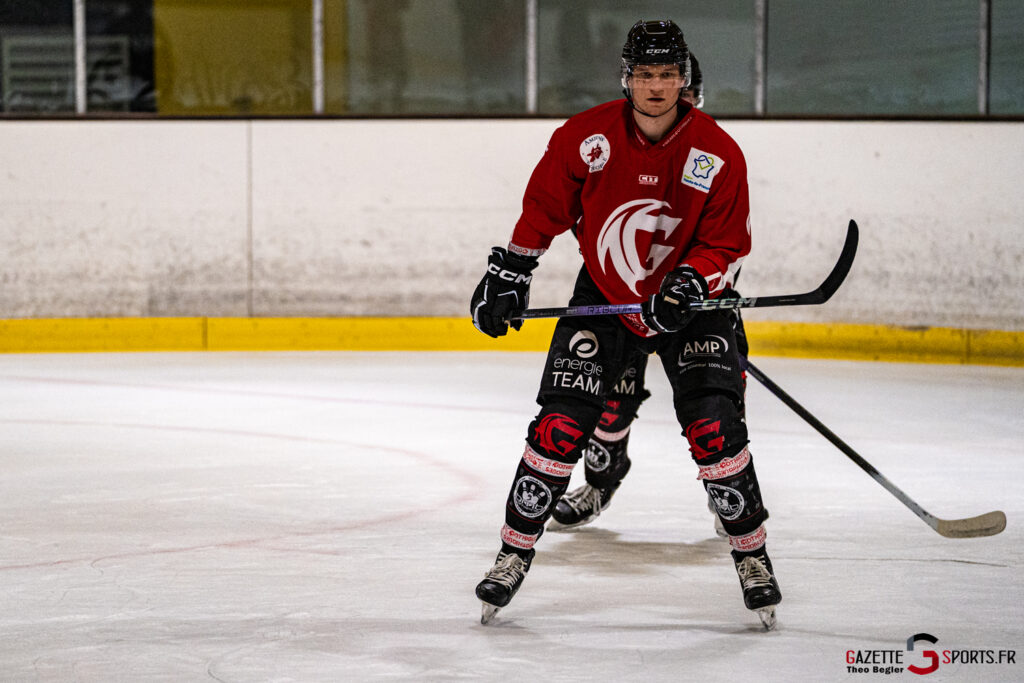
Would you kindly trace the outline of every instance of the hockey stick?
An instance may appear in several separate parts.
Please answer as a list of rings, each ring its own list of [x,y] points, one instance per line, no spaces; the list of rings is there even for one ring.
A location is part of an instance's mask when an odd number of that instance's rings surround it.
[[[934,530],[941,535],[948,538],[964,538],[990,536],[1002,532],[1006,525],[1006,517],[1003,511],[994,511],[974,517],[950,520],[939,519],[925,510],[900,489],[891,482],[847,444],[770,379],[747,359],[741,357],[741,361],[747,371],[771,392],[846,455]]]
[[[852,265],[857,249],[859,233],[858,226],[854,220],[850,220],[844,246],[837,262],[824,282],[815,290],[802,294],[743,298],[723,298],[706,300],[694,308],[698,310],[709,310],[819,304],[826,302],[835,292],[845,279]],[[643,304],[610,304],[528,309],[518,315],[513,319],[526,319],[556,317],[570,317],[621,314],[641,314]]]

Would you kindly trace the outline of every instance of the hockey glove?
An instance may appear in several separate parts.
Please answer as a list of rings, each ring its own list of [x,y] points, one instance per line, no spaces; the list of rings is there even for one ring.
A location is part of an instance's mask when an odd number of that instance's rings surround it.
[[[493,247],[488,262],[487,271],[474,292],[471,301],[471,313],[474,325],[480,331],[494,338],[507,334],[509,324],[518,331],[522,324],[522,320],[511,320],[514,316],[527,308],[529,299],[529,289],[532,278],[531,274],[538,264],[538,259],[509,253],[501,247]]]
[[[683,265],[668,273],[662,282],[659,293],[651,296],[643,305],[641,316],[646,325],[657,332],[674,332],[683,329],[697,313],[690,307],[698,305],[707,298],[709,292],[707,283],[702,275],[689,265]]]

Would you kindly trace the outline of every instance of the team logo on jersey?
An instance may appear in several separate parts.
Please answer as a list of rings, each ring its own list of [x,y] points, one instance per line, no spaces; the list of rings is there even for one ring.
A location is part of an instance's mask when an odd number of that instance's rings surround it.
[[[633,293],[639,294],[638,284],[656,271],[673,251],[674,246],[654,241],[660,233],[666,242],[683,220],[662,213],[662,209],[671,209],[670,204],[652,198],[629,201],[613,210],[599,232],[597,243],[599,261],[603,270],[607,272],[608,256],[614,270]],[[642,232],[652,234],[646,254],[641,255],[638,248],[638,235]]]
[[[593,357],[597,352],[599,347],[596,335],[592,332],[588,330],[581,330],[572,337],[569,345],[570,351],[580,358],[584,359]]]
[[[730,521],[734,520],[742,514],[744,508],[745,502],[744,498],[740,492],[733,488],[709,483],[707,486],[707,491],[719,515],[723,520]]]
[[[533,519],[540,516],[547,510],[552,498],[551,490],[544,482],[532,476],[527,475],[520,478],[515,482],[513,497],[514,506],[519,513],[525,517]]]
[[[606,137],[602,134],[594,134],[584,140],[580,147],[580,155],[583,161],[588,165],[590,173],[601,171],[607,163],[610,157],[610,145]]]
[[[681,182],[702,192],[706,193],[710,190],[713,180],[725,165],[725,161],[719,157],[691,147],[688,158],[684,166]]]

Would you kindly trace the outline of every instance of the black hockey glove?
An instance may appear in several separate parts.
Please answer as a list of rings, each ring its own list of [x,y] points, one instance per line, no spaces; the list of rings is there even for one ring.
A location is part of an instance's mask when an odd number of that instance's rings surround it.
[[[668,273],[662,283],[659,293],[651,296],[643,305],[641,316],[645,324],[657,332],[674,332],[683,329],[696,314],[696,310],[690,310],[690,306],[698,304],[707,298],[709,292],[707,283],[702,275],[690,266],[683,265]]]
[[[509,253],[501,247],[493,247],[488,262],[487,271],[474,292],[471,301],[471,313],[474,325],[480,331],[494,338],[507,334],[509,323],[516,330],[520,329],[523,321],[510,319],[527,308],[529,299],[529,289],[533,270],[538,266],[538,258]]]

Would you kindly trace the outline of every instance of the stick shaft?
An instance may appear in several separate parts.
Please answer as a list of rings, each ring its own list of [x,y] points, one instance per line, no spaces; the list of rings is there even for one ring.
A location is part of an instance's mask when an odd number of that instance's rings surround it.
[[[792,397],[783,390],[747,359],[745,365],[748,373],[756,379],[816,430],[919,517],[937,530],[938,519],[929,513],[883,475],[851,447]]]
[[[939,534],[948,538],[967,538],[989,536],[997,534],[1004,530],[1006,525],[1006,515],[1001,511],[994,511],[970,518],[947,520],[938,518],[925,510],[904,492],[889,480],[799,403],[777,385],[745,357],[741,357],[741,363],[748,373],[756,379],[867,473],[878,483]]]
[[[689,310],[716,310],[746,308],[822,304],[832,296],[845,279],[853,263],[859,240],[859,229],[855,221],[850,220],[844,245],[841,253],[831,272],[818,288],[806,293],[790,295],[777,295],[747,298],[743,297],[729,298],[707,299],[694,306]],[[639,314],[642,310],[642,303],[560,307],[524,310],[512,319],[527,319],[557,317],[571,317],[619,314]]]

